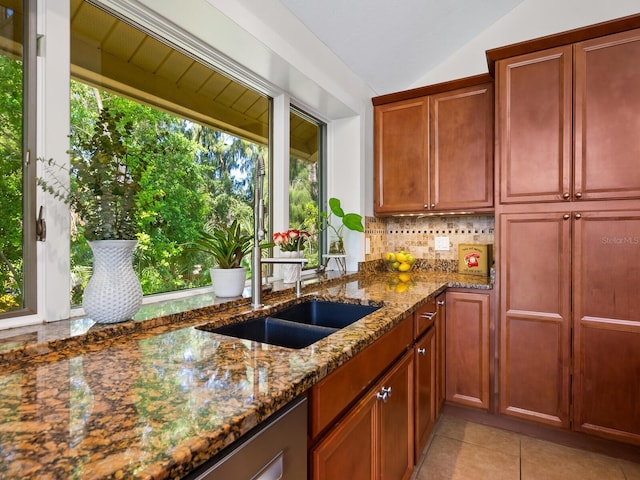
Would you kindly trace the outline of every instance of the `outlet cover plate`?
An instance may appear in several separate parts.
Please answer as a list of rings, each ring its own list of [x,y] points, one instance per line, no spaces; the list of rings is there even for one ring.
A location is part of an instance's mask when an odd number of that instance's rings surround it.
[[[449,251],[450,249],[449,237],[436,236],[435,239],[435,250],[438,251]]]

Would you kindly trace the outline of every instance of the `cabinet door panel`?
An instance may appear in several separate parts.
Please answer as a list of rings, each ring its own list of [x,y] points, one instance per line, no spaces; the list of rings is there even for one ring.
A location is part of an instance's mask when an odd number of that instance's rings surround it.
[[[378,400],[378,404],[380,415],[379,450],[380,474],[380,480],[404,480],[409,478],[413,469],[414,461],[413,392],[413,373],[414,367],[413,352],[409,351],[392,369],[380,383],[383,388],[391,388],[391,394],[386,401]],[[346,476],[333,478],[351,478]]]
[[[416,342],[414,349],[415,356],[415,440],[414,459],[417,461],[425,447],[434,426],[436,414],[436,328],[433,328]]]
[[[353,480],[376,480],[376,443],[377,421],[376,400],[374,395],[368,395],[346,416],[335,427],[311,452],[312,476],[313,480],[332,480],[342,478]]]
[[[572,144],[572,56],[571,45],[499,61],[496,66],[497,116],[497,161],[500,171],[500,203],[506,203],[560,201],[570,193]]]
[[[640,117],[638,113],[640,107],[640,30],[634,30],[575,44],[575,191],[581,193],[582,199],[609,199],[640,198]]]
[[[638,300],[638,286],[640,282],[640,271],[635,263],[640,249],[640,211],[581,212],[581,218],[574,220],[574,271],[573,275],[575,328],[574,337],[574,429],[640,445],[640,333],[640,306]]]
[[[489,385],[490,370],[489,365],[490,356],[489,351],[489,296],[484,294],[453,292],[446,292],[446,327],[445,350],[446,376],[446,399],[452,402],[484,409],[488,409],[490,396]]]
[[[501,214],[500,219],[500,344],[500,411],[505,414],[569,428],[570,342],[571,289],[570,278],[570,238],[571,224],[568,214],[558,213],[542,213],[538,214]]]
[[[416,99],[375,107],[375,176],[374,181],[376,213],[413,212],[424,211],[428,206],[429,193],[428,188],[428,97]]]
[[[493,84],[484,84],[476,87],[461,89],[430,96],[430,158],[431,200],[432,210],[456,210],[489,207],[493,206]]]

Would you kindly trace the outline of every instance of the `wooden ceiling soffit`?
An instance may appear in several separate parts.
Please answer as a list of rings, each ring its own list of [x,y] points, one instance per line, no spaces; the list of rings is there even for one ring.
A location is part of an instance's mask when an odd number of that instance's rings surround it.
[[[258,109],[264,120],[257,116],[253,118],[215,101],[210,96],[199,92],[195,89],[181,88],[171,81],[121,59],[80,38],[72,32],[71,67],[71,77],[81,82],[110,91],[114,93],[209,127],[227,132],[231,134],[262,145],[267,145],[269,133],[268,122],[268,99],[254,92],[256,102],[264,102],[265,106]]]

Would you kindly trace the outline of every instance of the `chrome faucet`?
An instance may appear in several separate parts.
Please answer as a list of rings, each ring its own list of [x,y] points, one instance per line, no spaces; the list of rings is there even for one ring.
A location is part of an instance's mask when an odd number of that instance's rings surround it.
[[[254,199],[254,241],[252,259],[252,274],[251,281],[252,303],[253,308],[256,309],[263,307],[262,300],[262,265],[267,263],[272,264],[297,264],[304,265],[309,261],[304,258],[261,258],[261,249],[260,244],[265,237],[264,222],[264,203],[263,194],[265,170],[265,164],[262,156],[258,156],[255,168]],[[296,283],[296,295],[298,298],[301,294],[301,280],[299,274]]]

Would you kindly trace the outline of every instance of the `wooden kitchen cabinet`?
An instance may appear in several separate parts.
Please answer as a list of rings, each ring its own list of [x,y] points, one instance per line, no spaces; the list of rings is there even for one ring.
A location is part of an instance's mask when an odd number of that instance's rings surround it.
[[[436,297],[436,304],[437,312],[435,325],[436,343],[436,401],[435,418],[438,418],[445,400],[446,386],[445,382],[446,378],[445,349],[445,340],[446,298],[446,294],[442,293]]]
[[[570,384],[571,286],[570,281],[571,253],[569,213],[561,211],[525,214],[501,214],[499,221],[500,264],[498,269],[502,291],[500,302],[500,375],[500,388],[499,411],[503,414],[567,428],[569,424]]]
[[[436,418],[436,382],[437,376],[436,371],[437,365],[436,330],[435,325],[417,340],[414,347],[415,359],[415,450],[414,459],[418,460],[427,443],[433,429]]]
[[[316,480],[346,478],[353,480],[407,480],[410,476],[414,466],[413,434],[413,352],[409,351],[362,398],[311,451],[312,478]]]
[[[573,214],[573,293],[574,333],[573,424],[575,430],[629,443],[640,445],[640,303],[638,299],[638,286],[640,282],[640,270],[635,263],[640,249],[640,208],[635,210],[617,211],[580,211]]]
[[[493,85],[491,77],[480,76],[453,82],[374,98],[374,138],[375,158],[374,163],[375,213],[380,215],[399,213],[423,213],[427,211],[489,211],[493,205]],[[391,101],[399,96],[403,100]],[[404,98],[412,94],[414,98]]]
[[[502,290],[500,306],[500,411],[504,414],[640,445],[640,418],[637,407],[640,388],[640,309],[637,300],[637,286],[640,281],[640,272],[634,264],[640,245],[640,210],[627,208],[631,203],[615,204],[597,202],[579,205],[581,209],[563,210],[560,204],[551,211],[536,213],[501,213],[499,225],[501,252],[499,271]]]
[[[446,386],[445,398],[448,402],[488,410],[490,401],[490,303],[488,294],[447,291],[446,296],[446,317],[445,322],[446,336],[445,340]]]
[[[309,455],[310,473],[313,480],[342,478],[378,480],[382,479],[399,480],[409,478],[414,464],[414,374],[413,345],[416,325],[414,315],[410,315],[372,344],[312,387],[309,393]]]
[[[497,162],[499,173],[500,203],[519,203],[640,198],[640,169],[638,165],[639,142],[637,113],[640,109],[640,62],[630,60],[640,58],[640,30],[636,29],[500,60],[496,64],[496,110]]]

